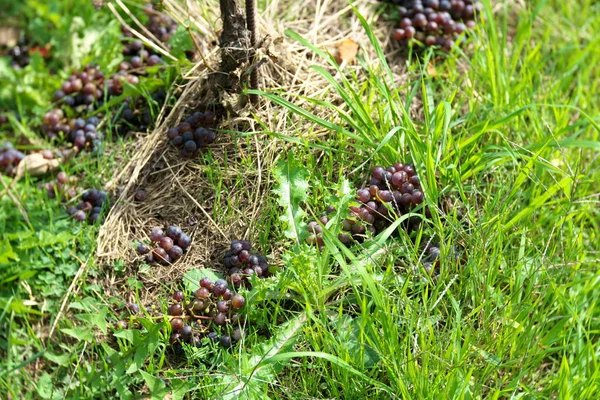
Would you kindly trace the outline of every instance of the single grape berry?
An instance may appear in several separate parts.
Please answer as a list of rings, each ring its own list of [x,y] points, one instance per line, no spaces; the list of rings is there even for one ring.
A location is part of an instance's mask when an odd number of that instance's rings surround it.
[[[138,253],[138,254],[143,255],[147,254],[150,252],[150,248],[145,244],[143,243],[139,243],[136,249]]]
[[[236,309],[240,309],[244,307],[245,303],[245,298],[242,296],[238,294],[236,294],[232,296],[231,301],[231,306]]]
[[[218,311],[222,313],[224,313],[228,312],[229,308],[227,301],[221,300],[219,301],[218,301],[216,306]]]
[[[210,292],[207,288],[203,287],[201,287],[195,292],[195,296],[198,298],[202,299],[206,299],[210,297]]]
[[[164,236],[164,234],[161,228],[156,227],[152,229],[150,237],[151,237],[151,240],[157,242],[161,240]]]
[[[191,326],[187,325],[186,325],[181,328],[180,333],[183,340],[187,342],[192,338],[192,335],[193,331]]]
[[[220,312],[214,317],[214,318],[213,322],[217,325],[220,326],[224,326],[226,323],[226,316],[224,313]]]
[[[181,291],[176,291],[175,293],[174,291],[173,298],[174,300],[180,302],[184,299],[184,293]]]
[[[206,277],[200,280],[200,286],[207,289],[212,290],[212,289],[214,285],[210,279]]]
[[[215,284],[213,288],[213,294],[218,297],[222,296],[225,292],[227,288],[226,289],[226,285],[220,284]]]
[[[171,238],[171,239],[176,240],[180,237],[183,232],[182,232],[181,228],[180,228],[176,226],[169,226],[166,231],[166,235]]]
[[[175,318],[171,320],[171,326],[173,330],[173,331],[177,332],[181,330],[183,328],[184,324],[183,320],[180,318]]]
[[[170,305],[167,310],[168,315],[174,316],[178,316],[182,315],[183,311],[183,308],[181,304],[177,303]]]
[[[182,257],[183,253],[183,251],[179,246],[175,245],[171,247],[171,248],[168,252],[169,256],[175,261]]]
[[[177,241],[178,246],[182,248],[182,249],[186,249],[190,246],[191,242],[191,239],[186,234],[182,233],[179,237]]]
[[[222,346],[227,348],[231,346],[231,339],[229,336],[225,335],[224,334],[221,338],[220,342]]]
[[[159,244],[165,251],[169,251],[173,246],[173,241],[170,237],[166,236],[160,239]]]

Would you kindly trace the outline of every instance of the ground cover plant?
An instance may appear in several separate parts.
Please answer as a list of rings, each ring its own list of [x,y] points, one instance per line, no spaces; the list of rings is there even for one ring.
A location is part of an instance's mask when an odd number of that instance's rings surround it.
[[[75,2],[53,0],[0,6],[0,398],[306,399],[319,398],[597,398],[600,391],[599,353],[600,179],[599,4],[591,0],[511,2],[333,0],[322,2],[249,1]]]

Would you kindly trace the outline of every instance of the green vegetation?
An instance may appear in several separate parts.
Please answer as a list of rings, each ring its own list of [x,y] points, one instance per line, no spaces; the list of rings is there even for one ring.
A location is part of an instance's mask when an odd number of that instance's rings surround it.
[[[216,143],[186,162],[213,192],[208,212],[215,222],[192,236],[190,252],[207,245],[212,258],[204,264],[187,265],[185,255],[179,263],[186,270],[152,279],[167,267],[146,264],[130,256],[141,238],[131,237],[131,254],[109,261],[95,253],[101,221],[87,226],[70,218],[61,199],[53,199],[37,185],[53,180],[55,173],[18,179],[0,174],[0,398],[220,398],[292,399],[325,398],[561,398],[596,399],[600,395],[599,342],[600,326],[600,204],[600,4],[592,0],[511,2],[483,0],[483,17],[461,47],[446,53],[430,47],[421,55],[391,56],[374,32],[376,5],[362,1],[342,18],[357,19],[368,38],[353,68],[340,69],[333,56],[291,29],[285,41],[311,50],[319,91],[296,93],[284,86],[253,91],[270,112],[252,111],[254,131],[218,130]],[[0,112],[8,114],[8,122],[0,126],[0,139],[12,141],[21,151],[56,148],[62,143],[45,139],[40,128],[44,114],[53,109],[53,95],[72,72],[92,62],[110,76],[123,60],[121,24],[106,7],[97,10],[87,2],[29,0],[8,10],[6,19],[21,18],[33,43],[51,43],[49,58],[34,54],[29,65],[16,71],[0,56]],[[230,241],[244,236],[267,257],[273,277],[249,276],[242,313],[248,322],[240,342],[228,349],[204,337],[197,346],[184,344],[174,351],[167,309],[177,289],[192,297],[202,277],[225,278],[222,262]],[[83,188],[101,188],[119,173],[146,135],[120,136],[110,127],[126,97],[139,97],[154,119],[163,104],[151,96],[162,88],[167,107],[174,106],[185,83],[180,72],[193,66],[183,51],[174,51],[176,58],[140,77],[140,82],[80,117],[100,116],[106,129],[102,155],[86,152],[59,166]],[[337,239],[349,207],[357,204],[356,190],[366,185],[375,166],[389,166],[397,162],[413,162],[423,188],[424,201],[377,235],[349,248]],[[323,247],[306,245],[307,225],[329,206],[336,207],[323,231]],[[433,242],[440,247],[439,274],[429,273],[424,266],[425,248]],[[190,44],[186,29],[179,29],[171,41]],[[409,234],[403,224],[411,216],[423,222]],[[160,201],[166,204],[181,195],[175,183],[174,192]],[[198,2],[204,17],[214,2]],[[407,68],[401,79],[393,65],[400,63]],[[127,311],[130,303],[140,304],[140,313]],[[259,186],[246,185],[249,177],[258,176]],[[187,170],[179,184],[194,181]],[[226,240],[223,231],[241,235]],[[178,152],[165,142],[164,152]],[[187,209],[182,219],[200,211]],[[282,24],[295,17],[282,14]],[[177,221],[161,221],[163,228]]]

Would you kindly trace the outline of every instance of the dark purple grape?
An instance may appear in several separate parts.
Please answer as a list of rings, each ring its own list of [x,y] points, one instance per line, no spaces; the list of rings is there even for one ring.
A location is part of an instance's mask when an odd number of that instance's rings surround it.
[[[86,220],[86,215],[84,211],[80,210],[79,210],[73,214],[73,218],[76,220],[81,222]]]
[[[223,326],[227,323],[226,322],[227,319],[225,314],[221,312],[219,312],[214,318],[213,322],[217,325],[219,326]]]
[[[227,348],[231,346],[231,339],[229,336],[225,335],[223,335],[220,340],[220,342],[222,346]]]
[[[213,290],[212,289],[214,286],[214,284],[209,278],[205,277],[200,280],[200,286],[209,290]]]
[[[138,189],[140,190],[137,190],[134,197],[136,201],[141,202],[146,201],[147,197],[146,191],[142,189]]]
[[[185,325],[180,329],[180,333],[182,338],[184,341],[189,342],[192,337],[192,335],[193,331],[191,326],[187,325]]]
[[[169,256],[175,261],[182,257],[183,253],[183,251],[180,246],[175,245],[174,244],[168,252]]]
[[[165,236],[160,239],[159,244],[165,251],[169,251],[173,246],[173,240],[169,237]]]
[[[183,308],[181,304],[177,303],[170,305],[167,310],[168,315],[173,316],[178,316],[182,315],[183,311]]]
[[[226,285],[220,284],[215,284],[213,288],[213,294],[218,297],[223,295],[225,292],[227,288]]]
[[[181,236],[182,232],[182,231],[179,227],[175,226],[169,226],[166,231],[166,235],[171,238],[171,239],[176,240]]]
[[[225,313],[229,311],[229,307],[227,303],[227,301],[221,300],[219,301],[218,301],[216,306],[218,311],[222,313]]]
[[[183,320],[180,318],[175,318],[171,320],[171,326],[173,330],[173,331],[177,332],[181,330],[183,328],[184,324]]]
[[[243,246],[241,242],[239,241],[233,241],[231,244],[231,250],[234,254],[238,254],[239,252],[243,250]]]
[[[241,340],[243,335],[241,329],[238,327],[236,327],[232,332],[232,333],[231,337],[234,342],[237,342]]]
[[[158,247],[154,249],[152,253],[154,260],[160,262],[164,262],[168,256],[166,252],[163,248],[159,247]]]
[[[150,237],[152,241],[159,242],[164,236],[164,234],[161,228],[156,227],[152,229]]]
[[[181,291],[176,291],[175,293],[174,291],[173,298],[174,300],[180,302],[184,299],[184,293]]]
[[[147,254],[150,252],[150,248],[145,244],[143,243],[139,243],[136,249],[138,253],[138,254],[143,255]]]
[[[189,236],[184,233],[182,233],[179,237],[177,241],[178,246],[185,250],[186,249],[191,245],[191,240]]]

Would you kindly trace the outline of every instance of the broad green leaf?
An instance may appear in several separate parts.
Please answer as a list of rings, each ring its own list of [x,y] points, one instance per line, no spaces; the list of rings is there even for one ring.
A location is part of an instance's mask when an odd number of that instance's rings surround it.
[[[150,391],[152,399],[160,400],[164,399],[169,392],[165,384],[161,379],[157,378],[150,374],[142,370],[139,370]]]
[[[107,307],[102,307],[98,313],[82,314],[77,315],[76,318],[80,320],[88,322],[94,326],[98,327],[105,335],[107,332],[107,328],[106,315],[108,311]]]
[[[65,354],[67,353],[59,354],[51,351],[47,351],[44,353],[44,357],[49,360],[61,366],[65,366],[69,364],[69,361],[71,354]]]
[[[296,240],[299,244],[307,233],[304,228],[305,224],[304,219],[306,215],[299,204],[307,199],[309,186],[307,179],[306,181],[307,171],[298,161],[294,159],[291,152],[285,161],[280,161],[275,171],[275,175],[278,185],[274,191],[279,198],[279,205],[284,208],[284,214],[279,218],[283,222],[285,226],[284,232],[287,238]]]
[[[79,327],[80,328],[69,329],[71,328],[64,328],[60,331],[81,341],[93,342],[94,337],[91,329],[87,328],[83,328]]]
[[[264,362],[289,349],[292,349],[296,341],[298,331],[300,330],[306,320],[306,314],[301,315],[281,326],[278,333],[264,344],[254,348],[249,358],[240,361],[242,368],[241,374],[226,375],[223,381],[227,384],[233,384],[237,383],[236,386],[228,390],[222,398],[224,400],[231,400],[241,398],[254,398],[256,394],[260,394],[260,398],[266,398],[262,388],[264,384],[273,380],[274,375],[280,371],[286,363],[272,362]]]
[[[190,270],[185,273],[183,278],[185,285],[186,290],[190,292],[195,292],[199,287],[199,283],[202,278],[210,278],[213,282],[219,279],[223,278],[210,269],[206,268],[207,269],[194,269]]]

